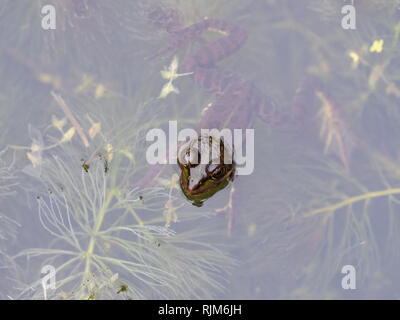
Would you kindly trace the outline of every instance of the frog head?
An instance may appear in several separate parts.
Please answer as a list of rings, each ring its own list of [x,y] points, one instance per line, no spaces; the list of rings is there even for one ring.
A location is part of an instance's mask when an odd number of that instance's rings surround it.
[[[189,200],[193,201],[193,205],[201,206],[204,200],[210,197],[220,190],[226,187],[233,178],[235,171],[235,164],[233,160],[233,153],[228,145],[224,143],[223,139],[214,137],[210,135],[202,135],[190,141],[180,148],[178,156],[178,163],[181,169],[180,184],[182,191]]]

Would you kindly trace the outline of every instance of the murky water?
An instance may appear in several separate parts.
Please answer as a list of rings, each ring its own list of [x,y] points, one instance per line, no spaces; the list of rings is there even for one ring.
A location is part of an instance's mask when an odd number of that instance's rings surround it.
[[[33,0],[3,0],[0,9],[0,299],[208,299],[344,299],[364,298],[397,299],[399,295],[400,233],[399,202],[400,72],[400,1],[357,1],[352,2],[311,0],[293,1],[202,1],[54,0],[51,7],[45,7],[49,1]],[[254,128],[254,157],[254,169],[251,174],[238,176],[199,207],[187,200],[179,185],[180,170],[177,164],[162,165],[162,172],[151,180],[143,178],[156,167],[148,162],[146,134],[153,128],[162,129],[170,138],[169,121],[176,121],[178,130],[198,127],[199,123],[227,123],[225,119],[234,119],[238,129]],[[190,33],[182,31],[205,18],[215,22]],[[233,73],[224,83],[216,81],[227,72]],[[204,78],[199,78],[200,67],[206,67]],[[198,68],[197,75],[190,74],[190,66]],[[232,34],[232,41],[217,41]],[[155,55],[169,45],[170,51]],[[199,51],[201,60],[191,59]],[[213,112],[215,104],[224,112]]]

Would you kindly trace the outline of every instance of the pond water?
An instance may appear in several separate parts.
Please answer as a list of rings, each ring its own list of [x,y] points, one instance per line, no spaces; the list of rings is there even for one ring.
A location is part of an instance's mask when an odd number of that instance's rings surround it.
[[[400,206],[400,174],[398,141],[400,137],[400,1],[240,0],[203,1],[54,0],[50,6],[43,0],[3,0],[0,6],[0,299],[398,299],[400,294]],[[173,149],[179,133],[212,128],[242,130],[235,141],[247,146],[242,154],[249,170],[241,170],[239,145],[234,144],[236,175],[225,168],[201,179],[201,201],[192,201],[181,181],[185,180]],[[157,133],[159,144],[155,153],[151,135]],[[167,155],[169,164],[153,164]]]

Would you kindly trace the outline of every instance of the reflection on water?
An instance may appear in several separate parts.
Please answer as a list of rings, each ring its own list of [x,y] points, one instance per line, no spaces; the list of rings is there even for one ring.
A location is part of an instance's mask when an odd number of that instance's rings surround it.
[[[228,298],[259,299],[272,298],[319,299],[350,298],[397,298],[399,294],[399,180],[398,152],[400,83],[399,70],[400,1],[373,1],[355,4],[356,30],[342,28],[342,1],[162,1],[88,1],[84,0],[54,1],[57,17],[56,30],[42,30],[40,12],[45,3],[40,0],[6,0],[0,6],[0,78],[0,204],[0,266],[6,276],[0,279],[0,298],[71,299]],[[255,170],[250,176],[239,176],[226,188],[216,193],[200,207],[193,206],[183,195],[179,183],[180,168],[176,165],[166,165],[156,170],[146,162],[146,133],[153,128],[168,129],[168,120],[177,120],[179,129],[221,125],[255,128]],[[176,89],[159,96],[166,80],[165,72],[175,53],[178,58],[174,72],[167,77]],[[54,288],[42,285],[42,267],[52,265],[57,275]],[[266,102],[270,104],[259,115],[257,106]],[[210,20],[192,27],[206,16]]]

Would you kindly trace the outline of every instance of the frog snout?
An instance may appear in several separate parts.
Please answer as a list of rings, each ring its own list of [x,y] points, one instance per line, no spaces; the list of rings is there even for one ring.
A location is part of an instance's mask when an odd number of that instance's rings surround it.
[[[188,189],[192,191],[193,190],[195,190],[198,186],[198,181],[194,178],[190,177],[192,178],[189,178]]]

